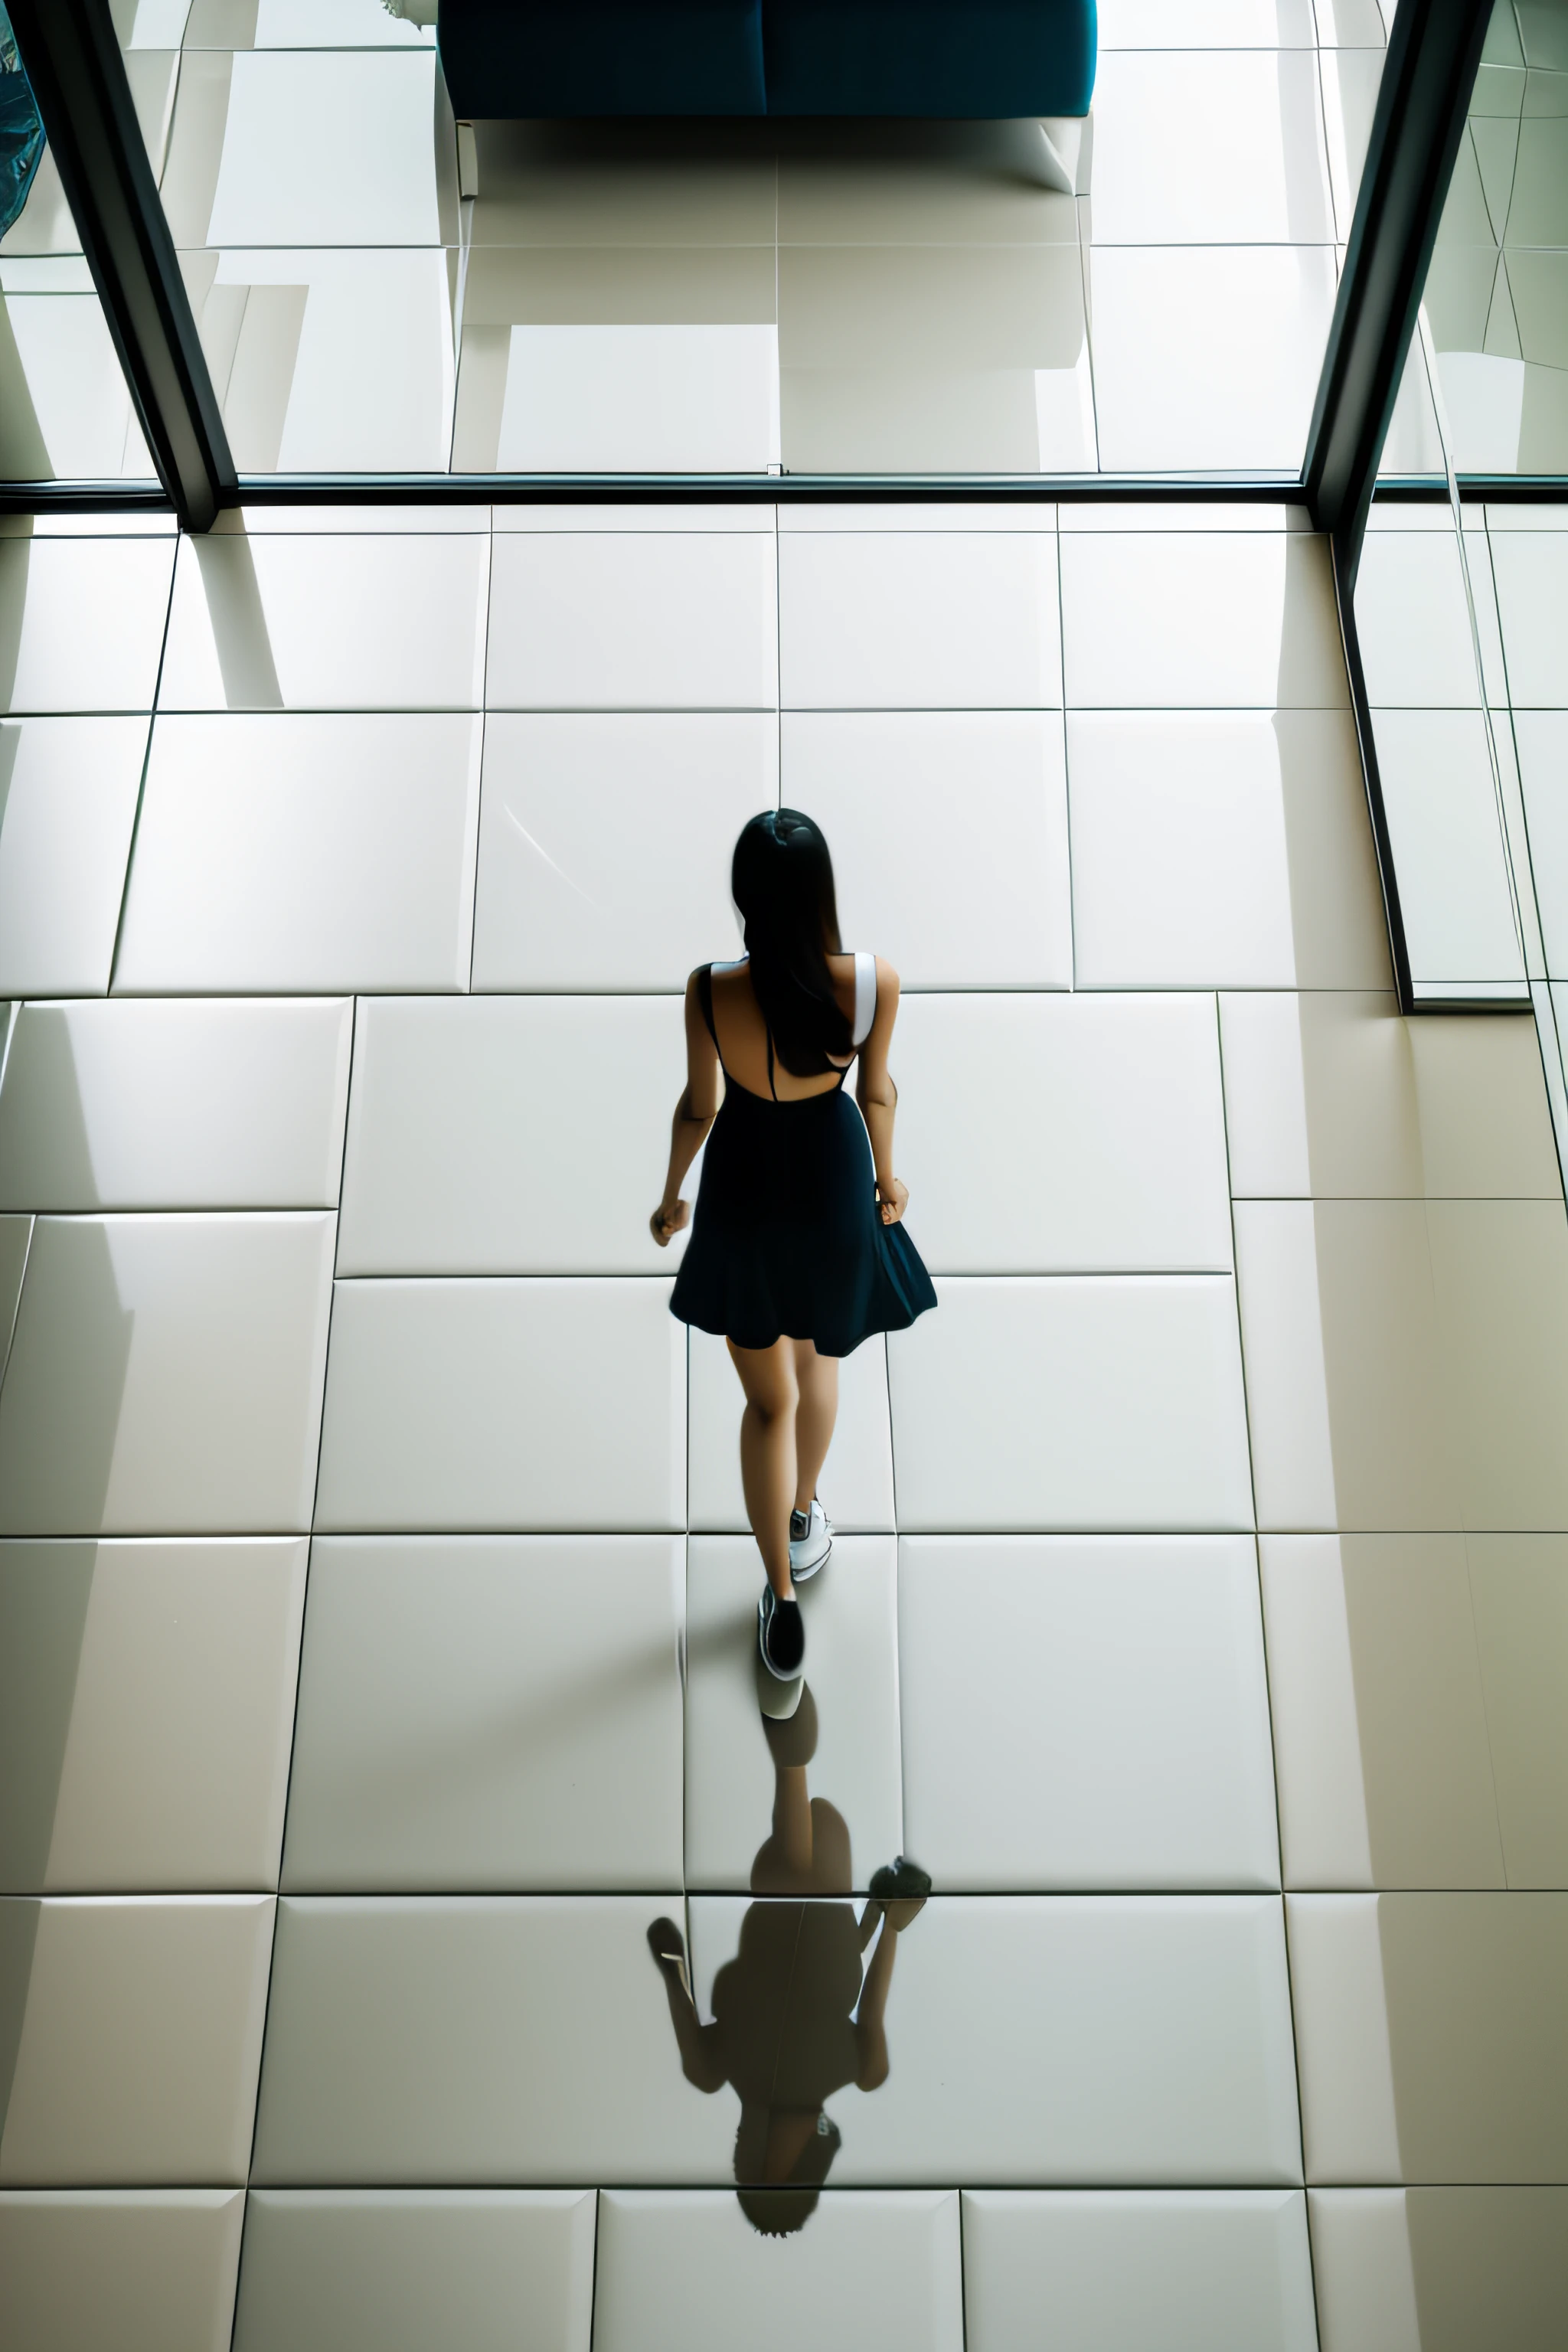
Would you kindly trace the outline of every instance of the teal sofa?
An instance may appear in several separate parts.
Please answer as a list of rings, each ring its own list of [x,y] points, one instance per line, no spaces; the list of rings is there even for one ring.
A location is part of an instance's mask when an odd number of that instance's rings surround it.
[[[708,117],[872,117],[1001,119],[1085,116],[1092,96],[1097,52],[1095,0],[439,0],[438,41],[448,93],[458,118]]]

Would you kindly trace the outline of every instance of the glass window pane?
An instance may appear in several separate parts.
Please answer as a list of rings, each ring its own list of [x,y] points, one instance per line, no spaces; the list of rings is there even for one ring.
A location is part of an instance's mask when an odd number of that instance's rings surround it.
[[[0,480],[149,478],[153,471],[55,163],[43,133],[7,16],[0,5]]]
[[[1440,443],[1436,465],[1415,464],[1408,421],[1392,435],[1380,468],[1384,476],[1440,469],[1444,446],[1458,473],[1555,475],[1568,472],[1568,0],[1497,0],[1424,292],[1423,320],[1436,369],[1431,389],[1418,343],[1412,350],[1404,406],[1431,411]]]
[[[317,471],[1295,472],[1300,461],[1385,50],[1384,17],[1370,0],[1101,0],[1093,110],[1085,121],[477,121],[458,132],[426,0],[143,0],[126,8],[130,60],[169,219],[240,470]],[[161,67],[178,47],[172,112]]]

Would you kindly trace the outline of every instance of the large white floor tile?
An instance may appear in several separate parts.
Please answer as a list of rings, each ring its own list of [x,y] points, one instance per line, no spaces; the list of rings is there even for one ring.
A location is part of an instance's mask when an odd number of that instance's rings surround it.
[[[916,534],[867,530],[857,533],[793,531],[779,540],[781,667],[783,701],[790,709],[1026,709],[1060,704],[1056,538],[1050,533]]]
[[[1495,2337],[1516,2345],[1550,2344],[1568,2332],[1568,2286],[1562,2252],[1568,2219],[1568,2190],[1563,2187],[1508,2186],[1496,2187],[1416,2187],[1404,2193],[1417,2311],[1442,2315],[1456,2344]],[[1437,2332],[1429,2318],[1426,2341],[1433,2343]]]
[[[336,1290],[316,1521],[322,1529],[676,1529],[685,1522],[685,1329],[668,1313],[668,1284],[661,1280],[428,1281],[341,1283]]]
[[[227,378],[223,415],[236,465],[248,473],[441,473],[451,451],[454,388],[451,254],[433,246],[419,248],[238,247],[189,257],[189,287],[205,346]]]
[[[262,1533],[307,1528],[316,1467],[334,1222],[329,1214],[48,1220],[37,1221],[9,1365],[0,1396],[0,1529],[8,1534]]]
[[[776,171],[773,152],[753,139],[721,139],[710,145],[688,125],[644,147],[610,123],[589,135],[563,133],[551,122],[482,121],[475,124],[481,184],[473,219],[477,247],[521,245],[553,248],[628,247],[643,241],[651,247],[769,246],[774,237]],[[659,507],[646,509],[657,528]]]
[[[759,1557],[749,1537],[693,1538],[687,1575],[686,1884],[689,1887],[747,1889],[768,1895],[846,1893],[866,1887],[872,1873],[903,1850],[895,1541],[892,1536],[837,1536],[828,1563],[800,1590],[807,1638],[808,1714],[768,1726],[759,1715],[755,1610],[763,1579]],[[809,1866],[792,1843],[792,1819],[808,1803],[839,1817],[815,1819]]]
[[[186,538],[180,551],[159,690],[160,708],[172,710],[474,708],[482,700],[489,549],[486,536],[282,534],[234,533]]]
[[[353,1013],[347,1002],[204,1003],[121,1000],[102,1003],[29,1004],[20,1010],[0,1085],[0,1205],[47,1212],[133,1209],[299,1208],[336,1204],[341,1176]]]
[[[1363,1896],[1293,1895],[1287,1899],[1309,2178],[1331,2182],[1562,2183],[1568,2161],[1564,2084],[1568,2064],[1563,2021],[1568,1895],[1406,1893]]]
[[[778,466],[780,456],[778,330],[770,322],[513,323],[507,337],[503,389],[493,465],[502,472],[753,473]]]
[[[775,2235],[765,2190],[755,2198],[760,2231],[729,2193],[616,2189],[601,2197],[595,2321],[595,2352],[722,2352],[742,2340],[760,2352],[789,2352],[805,2339],[821,2352],[858,2352],[868,2342],[897,2343],[906,2352],[960,2352],[964,2342],[963,2277],[957,2193],[947,2190],[837,2195],[829,2188],[798,2234]]]
[[[32,1235],[33,1218],[24,1215],[0,1215],[0,1377],[3,1377],[5,1357],[9,1353]]]
[[[1426,1223],[1450,1423],[1458,1438],[1465,1527],[1479,1530],[1568,1528],[1568,1453],[1562,1437],[1568,1422],[1568,1228],[1559,1202],[1447,1201],[1428,1203]]]
[[[838,1416],[821,1482],[825,1506],[835,1525],[847,1531],[890,1530],[894,1524],[892,1450],[885,1343],[874,1337],[840,1361]],[[744,1398],[724,1339],[693,1327],[689,1329],[689,1523],[693,1528],[713,1531],[743,1530],[749,1526],[740,1475],[739,1436]]]
[[[1001,340],[1025,345],[1020,360],[1039,356],[1041,365],[917,365],[786,367],[780,381],[785,469],[866,476],[903,471],[1022,474],[1092,471],[1096,463],[1091,374],[1079,262],[1068,246],[994,251],[977,288],[971,278],[973,254],[960,247],[910,254],[889,246],[851,257],[847,272],[832,264],[823,272],[861,341],[876,334],[879,303],[862,304],[859,279],[892,278],[896,307],[928,346],[957,296],[964,311],[978,303],[993,312]],[[1025,300],[1013,307],[1022,279]]]
[[[1097,246],[1322,245],[1333,236],[1316,57],[1308,48],[1188,50],[1173,26],[1153,53],[1106,54],[1096,79],[1092,228]],[[1208,118],[1227,124],[1226,168],[1215,173],[1194,166],[1194,125]]]
[[[246,504],[221,509],[213,526],[213,534],[356,537],[377,533],[399,539],[420,533],[439,537],[465,535],[489,536],[494,511],[488,504],[401,503],[327,505],[313,502],[303,504],[280,503]],[[548,515],[552,509],[542,508],[531,511]]]
[[[1252,1510],[1234,1286],[1225,1277],[945,1279],[938,1309],[888,1343],[900,1526],[909,1530],[1238,1529],[1250,1526]]]
[[[1310,48],[1330,35],[1314,31],[1312,9],[1301,0],[1101,0],[1098,18],[1100,54],[1121,49],[1144,50],[1178,47],[1183,49]],[[1325,18],[1331,12],[1325,6],[1320,13]]]
[[[1480,698],[1474,648],[1457,535],[1423,530],[1382,530],[1368,535],[1357,572],[1354,596],[1356,625],[1370,699],[1373,707],[1477,708]]]
[[[467,987],[469,970],[480,735],[479,721],[458,716],[163,718],[154,729],[116,973],[121,992],[268,992]]]
[[[1237,1196],[1554,1196],[1560,1183],[1535,1024],[1529,1016],[1402,1018],[1393,994],[1380,992],[1249,992],[1221,995],[1220,1009],[1231,1182]]]
[[[588,535],[642,532],[659,538],[684,531],[702,538],[726,532],[745,536],[772,533],[775,517],[752,504],[618,504],[605,501],[582,505],[554,504],[500,504],[485,510],[497,535],[516,532],[550,536],[574,532]]]
[[[1294,473],[1300,465],[1337,286],[1331,246],[1097,247],[1091,257],[1096,417],[1100,466],[1112,472],[1254,469]]]
[[[833,854],[841,930],[847,942],[887,956],[906,987],[1068,987],[1071,982],[1071,934],[1065,759],[1060,718],[1034,712],[786,712],[780,733],[781,799],[816,817]]]
[[[647,1948],[647,1927],[681,1908],[679,1893],[607,1897],[288,1898],[280,1902],[253,2176],[259,2185],[562,2185],[630,2176],[650,2182],[729,2180],[736,2120],[732,2100],[703,2097],[682,2078],[661,1973]]]
[[[838,530],[853,534],[902,532],[920,534],[1019,532],[1031,536],[1056,530],[1058,509],[1053,500],[1030,499],[1022,502],[1001,504],[952,500],[941,503],[816,503],[781,506],[776,511],[780,535],[795,532],[812,535]]]
[[[972,2352],[1029,2352],[1043,2340],[1102,2352],[1140,2352],[1157,2344],[1163,2352],[1318,2352],[1305,2194],[1299,2190],[1030,2191],[982,2189],[963,2193],[966,2341]]]
[[[0,994],[102,994],[108,988],[147,742],[148,722],[142,718],[60,718],[0,724]]]
[[[1326,2352],[1421,2352],[1422,2334],[1416,2302],[1407,2210],[1408,2191],[1395,2188],[1311,2189],[1308,2193],[1315,2290],[1321,2345]]]
[[[1344,1604],[1356,1689],[1358,1731],[1374,1883],[1380,1887],[1501,1889],[1506,1882],[1500,1806],[1490,1754],[1490,1729],[1479,1648],[1477,1614],[1466,1541],[1458,1537],[1346,1536],[1340,1544]]]
[[[1256,1552],[1247,1538],[1055,1538],[911,1537],[900,1545],[899,1643],[905,1735],[906,1843],[941,1888],[1264,1888],[1279,1884],[1274,1790]]]
[[[1063,532],[1061,550],[1067,698],[1069,708],[1318,708],[1344,706],[1348,698],[1326,542],[1300,532],[1194,530]]]
[[[1401,2179],[1401,2148],[1392,2068],[1378,1895],[1359,1894],[1290,1895],[1286,1902],[1307,2179],[1363,2183],[1394,2182]]]
[[[17,712],[150,710],[157,678],[174,552],[174,539],[44,539],[0,541],[0,709]]]
[[[264,1888],[276,1885],[293,1723],[306,1550],[303,1540],[266,1539],[231,1542],[0,1543],[0,1725],[6,1762],[0,1773],[0,1885],[12,1893]]]
[[[1058,528],[1063,535],[1113,532],[1142,535],[1204,532],[1278,534],[1288,531],[1310,535],[1313,527],[1305,507],[1262,497],[1241,503],[1194,499],[1134,500],[1120,498],[1078,501],[1064,499],[1058,508]]]
[[[589,2352],[595,2287],[595,2193],[593,2189],[468,2191],[257,2190],[247,2201],[243,2295],[236,2318],[236,2352],[269,2352],[284,2345],[307,2352],[419,2352],[437,2341],[468,2352],[500,2352],[531,2339],[557,2352]]]
[[[1355,1677],[1342,1562],[1342,1539],[1327,1534],[1260,1536],[1259,1549],[1284,1885],[1289,1888],[1367,1890],[1374,1885],[1357,1709]]]
[[[1418,1202],[1247,1202],[1236,1204],[1237,1250],[1255,1484],[1260,1526],[1272,1529],[1444,1529],[1461,1526],[1462,1482],[1440,1349],[1425,1206]]]
[[[1305,1887],[1502,1888],[1506,1871],[1466,1542],[1460,1536],[1275,1537],[1266,1540],[1265,1569],[1272,1694],[1289,1885]]]
[[[681,1686],[678,1654],[683,1607],[683,1550],[677,1538],[319,1538],[314,1547],[291,1777],[284,1882],[295,1890],[615,1889],[678,1884],[681,1867]]]
[[[1389,980],[1387,940],[1355,738],[1348,713],[1282,710],[1272,713],[1068,714],[1077,976],[1079,986],[1387,987]]]
[[[1338,1202],[1238,1203],[1235,1213],[1259,1523],[1276,1528],[1532,1530],[1568,1525],[1568,1496],[1559,1433],[1568,1404],[1568,1360],[1562,1335],[1568,1307],[1568,1238],[1560,1207],[1549,1202]]]
[[[1489,532],[1492,568],[1507,652],[1509,684],[1512,702],[1520,709],[1550,709],[1568,703],[1568,663],[1564,659],[1561,625],[1568,587],[1568,534],[1558,513],[1558,527],[1537,530],[1498,529]]]
[[[84,260],[7,259],[4,304],[8,380],[3,460],[8,478],[135,479],[153,487],[153,467],[142,432],[132,417],[127,381]],[[47,148],[34,190],[52,163]]]
[[[708,715],[490,716],[487,721],[473,979],[479,990],[679,990],[697,962],[732,957],[741,946],[728,883],[734,840],[750,817],[778,800],[778,728],[773,716]]]
[[[433,126],[435,59],[428,54],[370,54],[346,47],[343,51],[288,49],[235,55],[212,213],[201,242],[263,245],[419,246],[439,241]],[[299,153],[314,157],[313,169],[290,171],[279,169],[279,121],[287,121]]]
[[[1314,0],[1317,41],[1323,49],[1361,47],[1381,48],[1385,45],[1387,29],[1384,15],[1384,0]],[[1387,20],[1391,25],[1394,12],[1393,0],[1387,0]]]
[[[1489,1750],[1509,1884],[1515,1887],[1549,1888],[1568,1884],[1568,1726],[1559,1703],[1568,1644],[1568,1538],[1562,1536],[1474,1536],[1467,1539],[1470,1592],[1485,1699]]]
[[[661,996],[620,998],[528,997],[367,1000],[357,1011],[352,1118],[338,1265],[339,1275],[469,1273],[635,1273],[671,1266],[685,1244],[660,1253],[647,1225],[659,1181],[658,1139],[687,1081],[681,1006]],[[646,1154],[626,1150],[632,1134],[649,1138]],[[4,1096],[0,1094],[0,1176],[4,1171]],[[694,1198],[697,1171],[684,1188]]]
[[[8,2344],[48,2346],[51,2352],[91,2352],[110,2341],[122,2352],[228,2352],[245,2202],[243,2189],[154,2191],[126,2189],[12,2191],[0,2194],[0,2329]]]
[[[1289,2186],[1301,2176],[1283,1926],[1279,1896],[944,1896],[938,1891],[899,1936],[884,2019],[890,2073],[875,2091],[829,2090],[828,2112],[842,2135],[833,2185],[946,2184],[956,2178],[1002,2186]],[[690,1899],[699,1977],[707,1976],[704,1943],[721,1955],[734,1948],[731,1898]],[[841,1994],[825,1981],[803,1990],[824,2033]],[[801,2032],[813,2017],[802,2000]]]
[[[1565,1988],[1568,1984],[1568,1894],[1394,1893],[1378,1897],[1379,1934],[1403,2175],[1407,2183],[1563,2184],[1568,2175],[1568,2036],[1564,2032]]]
[[[5,2025],[15,2064],[0,2143],[0,2179],[6,2187],[100,2185],[203,2187],[245,2183],[248,2163],[273,1923],[273,1898],[258,1895],[0,1902],[7,1960]]]
[[[818,123],[804,137],[781,142],[778,158],[778,218],[781,247],[797,269],[808,249],[858,247],[863,268],[900,246],[916,248],[930,264],[944,247],[975,250],[982,275],[1002,276],[998,247],[1072,248],[1077,240],[1072,200],[1029,179],[1039,144],[1030,126],[1010,121],[926,121]],[[825,321],[847,345],[858,329],[865,344],[878,323],[845,305]],[[933,340],[929,318],[921,339],[919,320],[907,315],[899,320],[917,350],[931,351]],[[977,305],[960,315],[969,328],[986,313]],[[855,281],[847,271],[836,285],[847,293]],[[815,283],[833,287],[835,279],[822,271]]]
[[[557,709],[766,709],[777,705],[775,545],[770,512],[760,509],[765,528],[748,534],[531,532],[498,535],[494,542],[487,696],[491,708]]]
[[[927,1264],[939,1274],[1229,1269],[1230,1216],[1216,1023],[1209,998],[994,995],[912,996],[901,1008],[895,1051],[900,1095],[896,1160],[910,1192],[911,1226]]]

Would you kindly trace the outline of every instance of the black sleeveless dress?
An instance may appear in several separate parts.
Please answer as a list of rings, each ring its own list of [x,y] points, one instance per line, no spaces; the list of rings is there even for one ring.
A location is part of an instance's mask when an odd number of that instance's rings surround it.
[[[881,1223],[868,1135],[858,1108],[843,1090],[842,1076],[838,1087],[801,1100],[764,1099],[731,1078],[707,1144],[689,1244],[675,1281],[670,1307],[677,1318],[750,1349],[771,1347],[781,1336],[811,1339],[824,1356],[847,1356],[871,1334],[905,1328],[937,1302],[931,1278],[904,1225]],[[698,976],[701,1010],[716,1046],[710,965]],[[770,1086],[774,1063],[768,1038]]]

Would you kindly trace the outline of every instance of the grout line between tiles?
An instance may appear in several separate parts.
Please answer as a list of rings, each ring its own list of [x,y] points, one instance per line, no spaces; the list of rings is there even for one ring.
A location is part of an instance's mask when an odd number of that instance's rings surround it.
[[[1304,2110],[1300,2040],[1297,2021],[1285,1900],[1282,1820],[1280,1815],[1279,1755],[1275,1731],[1267,1622],[1263,1601],[1260,1528],[1252,1429],[1252,1404],[1247,1376],[1244,1323],[1240,1310],[1239,1259],[1235,1222],[1236,1195],[1231,1189],[1228,1101],[1225,1079],[1224,1031],[1217,991],[1214,1002],[1216,1049],[1220,1063],[1222,1118],[1225,1129],[1227,1192],[1230,1195],[1233,1264],[1237,1269],[1234,1286],[1237,1343],[1243,1379],[1243,1402],[1247,1438],[1249,1487],[1251,1492],[1253,1526],[1252,1542],[1259,1642],[1262,1658],[1279,1886],[1279,1913],[1287,2005],[1289,2013],[1300,2177],[1305,2183]],[[1313,2281],[1314,2314],[1317,2301],[1315,2275]]]
[[[113,993],[132,878],[135,855],[140,831],[172,620],[174,600],[184,533],[175,539],[151,707],[146,716],[146,735],[126,856],[125,872],[104,992],[106,998]]]
[[[602,2222],[605,2189],[603,2185],[594,2185],[591,2189],[594,2201],[594,2245],[590,2284],[590,2299],[587,2346],[592,2348],[595,2339]]]
[[[4,1390],[4,1384],[19,1322],[26,1275],[38,1219],[35,1213],[29,1216],[26,1240],[23,1254],[22,1270],[17,1283],[16,1307],[5,1330],[4,1344],[0,1346],[0,1394]]]

